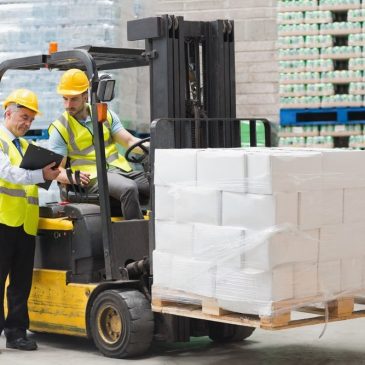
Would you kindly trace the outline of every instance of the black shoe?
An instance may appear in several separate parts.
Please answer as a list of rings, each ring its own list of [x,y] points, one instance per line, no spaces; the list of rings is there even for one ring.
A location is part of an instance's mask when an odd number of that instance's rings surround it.
[[[20,337],[22,338],[18,338],[11,341],[7,340],[6,343],[6,347],[8,348],[21,350],[28,351],[36,350],[37,348],[37,343],[33,340],[29,339],[25,337]]]

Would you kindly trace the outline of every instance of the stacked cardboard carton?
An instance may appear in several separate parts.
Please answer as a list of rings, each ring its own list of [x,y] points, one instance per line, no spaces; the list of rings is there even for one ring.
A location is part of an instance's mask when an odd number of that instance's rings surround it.
[[[155,158],[155,210],[156,248],[153,255],[154,265],[154,296],[175,296],[175,300],[192,301],[200,297],[215,298],[220,307],[239,312],[266,315],[273,313],[273,302],[286,302],[297,305],[312,301],[327,300],[337,296],[360,291],[364,285],[365,227],[362,216],[365,206],[365,169],[365,151],[323,150],[255,149],[157,150]]]

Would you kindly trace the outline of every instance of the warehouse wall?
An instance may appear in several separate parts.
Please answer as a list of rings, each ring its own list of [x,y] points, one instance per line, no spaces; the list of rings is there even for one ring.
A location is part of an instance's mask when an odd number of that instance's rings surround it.
[[[276,50],[277,31],[276,26],[276,0],[156,0],[156,14],[171,14],[180,15],[189,20],[200,20],[233,19],[235,24],[236,70],[237,108],[237,116],[244,117],[265,117],[277,123],[279,116],[278,78],[279,78]]]
[[[150,110],[149,87],[149,70],[146,66],[119,71],[120,75],[119,79],[121,81],[118,87],[120,107],[119,108],[121,117],[125,126],[140,133],[144,133],[149,132],[150,124]],[[121,23],[121,42],[120,47],[131,48],[145,48],[145,41],[128,42],[127,38],[127,22],[131,20],[148,17],[156,16],[155,6],[157,2],[150,0],[123,0],[123,9]]]

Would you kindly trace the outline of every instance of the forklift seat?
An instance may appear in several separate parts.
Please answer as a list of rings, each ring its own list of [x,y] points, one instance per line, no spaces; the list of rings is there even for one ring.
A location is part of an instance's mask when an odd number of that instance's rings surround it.
[[[74,172],[74,177],[77,184],[73,184],[73,174],[70,167],[70,159],[68,156],[66,163],[66,174],[70,184],[62,184],[58,183],[60,191],[61,200],[65,202],[76,203],[82,203],[100,205],[99,194],[95,193],[90,194],[87,189],[81,187],[80,173],[79,169]],[[122,216],[121,206],[121,202],[117,199],[110,197],[111,216]],[[139,201],[143,215],[149,208],[149,198],[143,197],[139,194]],[[135,163],[141,164],[146,172],[146,160],[135,160],[134,164]],[[133,145],[126,151],[126,159],[130,162],[134,163],[128,159],[129,154],[133,151]],[[146,138],[138,142],[140,143],[150,139]],[[149,155],[147,154],[142,156],[144,157]]]
[[[100,205],[99,198],[99,194],[95,193],[91,194],[87,193],[87,190],[77,185],[72,186],[68,184],[59,184],[61,200],[66,201],[72,203],[84,203],[91,204]],[[119,200],[112,197],[110,197],[111,216],[122,216],[121,208],[121,204]],[[149,199],[140,196],[140,202],[141,208],[143,212],[148,209]]]

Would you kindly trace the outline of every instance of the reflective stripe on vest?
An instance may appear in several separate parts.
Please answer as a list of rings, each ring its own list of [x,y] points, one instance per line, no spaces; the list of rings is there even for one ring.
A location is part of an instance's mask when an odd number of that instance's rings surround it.
[[[13,197],[26,198],[28,203],[28,204],[37,205],[39,204],[39,200],[38,197],[30,196],[26,197],[26,192],[23,190],[19,190],[7,188],[3,186],[0,186],[0,194],[8,195],[9,196]]]
[[[2,139],[1,141],[3,148],[2,148],[4,153],[7,155],[9,155],[9,147],[8,143],[4,140]]]
[[[13,227],[23,226],[25,232],[31,235],[35,235],[37,232],[39,212],[38,201],[38,189],[36,185],[24,185],[11,183],[1,178],[0,179],[0,223]],[[22,158],[19,152],[6,133],[0,130],[0,149],[9,156],[10,163],[14,166],[19,166]],[[19,138],[21,146],[23,151],[26,151],[28,143],[25,139]]]
[[[80,170],[91,173],[91,178],[96,177],[96,159],[95,150],[93,144],[93,136],[89,129],[75,119],[66,112],[64,112],[62,116],[51,124],[49,131],[51,134],[53,128],[59,132],[67,145],[68,153],[68,157],[70,157],[71,170]],[[103,125],[104,143],[105,147],[106,163],[119,168],[127,172],[132,170],[125,158],[119,154],[110,132],[112,120],[113,119],[109,111],[107,115],[107,120]]]
[[[4,186],[0,186],[0,193],[3,194],[8,195],[14,197],[19,197],[24,198],[26,197],[26,193],[24,190],[20,189],[11,189]]]
[[[39,203],[39,199],[36,197],[27,197],[27,200],[28,204],[34,205],[38,205]]]

